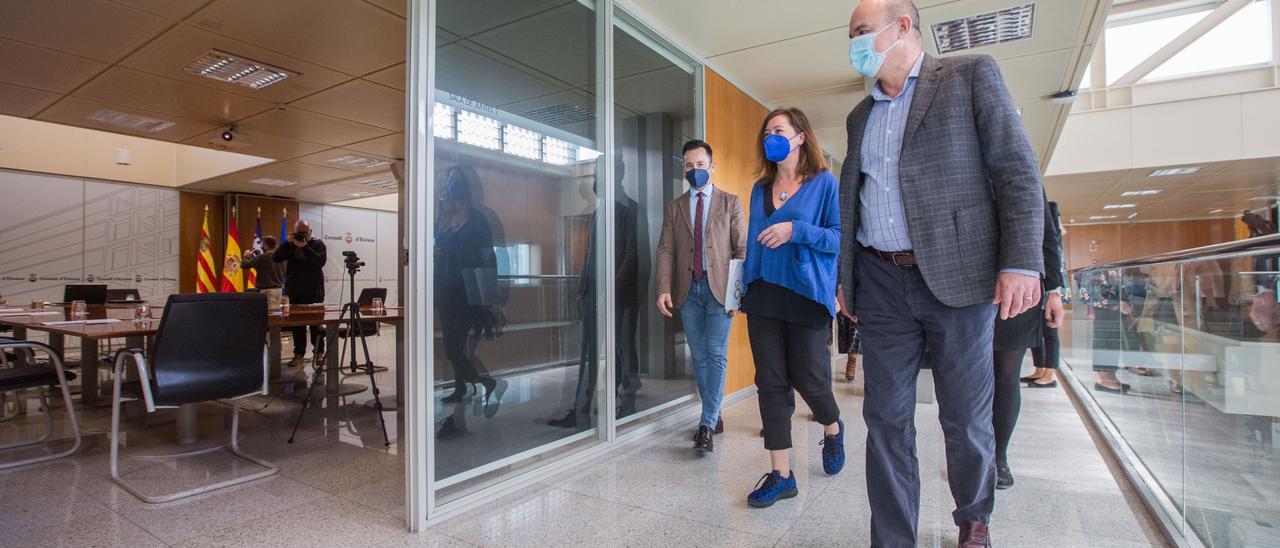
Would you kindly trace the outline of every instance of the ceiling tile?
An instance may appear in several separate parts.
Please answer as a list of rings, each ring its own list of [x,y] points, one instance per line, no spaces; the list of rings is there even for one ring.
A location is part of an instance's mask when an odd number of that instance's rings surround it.
[[[463,41],[439,48],[437,52],[437,70],[436,85],[438,89],[489,105],[500,105],[550,94],[567,89],[564,85],[554,84],[545,78],[531,73],[512,61],[497,59],[493,53],[484,51]]]
[[[780,43],[740,51],[711,58],[719,70],[731,75],[750,90],[769,100],[822,89],[848,86],[863,80],[849,65],[847,27],[835,29],[799,37]],[[766,71],[760,67],[770,67]]]
[[[44,108],[58,100],[59,95],[47,92],[0,82],[0,114],[23,117],[31,117]]]
[[[405,60],[406,48],[406,25],[404,19],[367,3],[348,0],[274,0],[268,3],[257,0],[219,0],[188,18],[196,25],[207,30],[331,68],[352,75],[362,75]]]
[[[242,121],[238,124],[240,128],[251,134],[262,133],[334,146],[341,146],[361,141],[365,141],[391,132],[386,130],[299,109],[271,110]]]
[[[1059,87],[1064,73],[1076,50],[1069,48],[1060,50],[1012,58],[1000,58],[998,61],[1006,86],[1014,100],[1040,99],[1048,103],[1049,96],[1060,91]]]
[[[387,164],[365,169],[339,164],[329,163],[332,159],[350,155],[361,156],[374,159],[392,161],[390,157],[383,156],[355,150],[342,148],[335,148],[297,158],[296,161],[313,165],[348,171],[355,173],[368,174],[384,172],[389,169]]]
[[[486,0],[482,2],[476,2],[472,0],[442,0],[437,2],[437,24],[441,28],[463,37],[485,30],[522,20],[532,15],[560,5],[574,3],[574,0]]]
[[[179,19],[191,13],[199,7],[209,2],[211,0],[111,0],[117,3],[126,5],[153,14],[170,19]]]
[[[364,79],[402,91],[406,90],[406,64],[401,63],[365,76]]]
[[[0,2],[0,36],[6,37],[102,61],[113,61],[160,31],[168,22],[163,18],[104,0],[26,0]]]
[[[348,145],[347,144],[346,148],[362,153],[366,153],[393,159],[402,160],[404,157],[404,133],[397,133],[382,137]]]
[[[101,102],[71,96],[67,96],[42,112],[35,118],[42,120],[118,133],[122,133],[155,139],[171,141],[179,141],[212,129],[216,126],[207,122],[183,118],[132,107]],[[128,129],[93,121],[87,119],[101,110],[108,110],[163,120],[174,123],[171,127],[154,133],[145,131]]]
[[[847,52],[847,25],[856,2],[841,0],[806,0],[801,8],[798,4],[768,0],[705,0],[693,2],[685,0],[634,0],[644,15],[678,36],[696,51],[707,57],[773,43],[840,27],[844,33]]]
[[[363,80],[354,80],[295,102],[291,106],[344,119],[397,131],[403,130],[405,122],[405,97],[403,92]]]
[[[263,133],[250,133],[242,128],[238,129],[236,137],[230,144],[223,140],[221,134],[224,128],[220,127],[185,140],[185,144],[281,160],[285,160],[313,153],[330,148],[328,145],[286,138]]]
[[[108,66],[104,63],[42,47],[0,38],[0,81],[43,90],[66,93],[88,80]]]
[[[75,92],[76,96],[158,112],[173,116],[204,121],[214,124],[226,124],[273,107],[272,103],[165,78],[125,68],[117,67],[109,70]]]
[[[593,84],[595,76],[595,15],[593,11],[576,2],[532,16],[494,30],[472,36],[471,40],[513,60],[577,87]]]
[[[314,93],[350,79],[348,75],[308,62],[238,41],[185,24],[179,24],[123,61],[120,65],[165,77],[274,103],[284,103]],[[185,72],[184,67],[213,48],[291,71],[298,74],[270,86],[257,90]]]
[[[407,0],[365,0],[370,3],[394,13],[400,17],[403,18],[407,17]]]

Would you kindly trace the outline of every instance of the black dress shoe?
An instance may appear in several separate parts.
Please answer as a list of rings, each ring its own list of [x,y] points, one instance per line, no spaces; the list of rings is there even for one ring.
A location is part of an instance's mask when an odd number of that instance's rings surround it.
[[[718,417],[714,429],[714,434],[724,434],[724,424],[722,418]]]
[[[1022,377],[1019,379],[1021,383],[1029,383],[1034,381],[1038,379],[1040,377],[1027,376],[1026,377]]]
[[[551,426],[563,428],[575,428],[577,425],[577,414],[575,410],[569,410],[563,418],[549,420],[547,424]]]
[[[1042,384],[1033,380],[1026,383],[1028,388],[1054,388],[1058,386],[1057,380]]]
[[[711,428],[703,426],[700,426],[694,440],[694,448],[700,451],[707,452],[711,452],[714,450],[713,437],[713,432]]]
[[[1119,388],[1115,388],[1109,387],[1101,383],[1095,383],[1094,389],[1098,391],[1110,393],[1125,394],[1130,390],[1131,386],[1122,382]]]
[[[1007,463],[997,463],[997,478],[996,489],[1001,490],[1007,489],[1013,486],[1015,482],[1010,469]]]

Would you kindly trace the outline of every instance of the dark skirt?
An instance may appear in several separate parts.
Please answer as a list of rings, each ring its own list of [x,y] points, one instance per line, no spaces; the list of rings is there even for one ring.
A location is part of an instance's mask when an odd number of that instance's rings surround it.
[[[1045,307],[1043,298],[1041,304],[1028,310],[1017,316],[1004,320],[996,319],[993,350],[1003,352],[1016,352],[1038,347],[1042,344],[1043,336]]]
[[[860,335],[858,331],[857,322],[851,320],[842,314],[837,314],[838,340],[838,352],[841,354],[857,354],[861,353],[860,347],[861,347]]]

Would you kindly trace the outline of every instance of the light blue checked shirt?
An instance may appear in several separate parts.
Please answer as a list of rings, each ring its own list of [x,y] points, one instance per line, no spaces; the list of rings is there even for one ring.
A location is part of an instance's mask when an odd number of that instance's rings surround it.
[[[860,194],[860,224],[857,235],[858,241],[864,246],[887,252],[907,251],[912,249],[899,183],[899,164],[906,123],[917,81],[924,57],[923,52],[917,59],[900,94],[896,97],[887,96],[878,80],[869,91],[874,101],[870,111],[861,144],[861,170],[865,178]],[[1006,269],[1001,272],[1011,272],[1039,278],[1039,273],[1017,269]]]

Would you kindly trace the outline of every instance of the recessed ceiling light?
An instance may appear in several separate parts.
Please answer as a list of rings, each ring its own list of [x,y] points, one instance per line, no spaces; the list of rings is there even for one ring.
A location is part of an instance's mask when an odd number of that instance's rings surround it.
[[[371,169],[389,165],[391,162],[387,160],[372,158],[356,155],[344,155],[327,160],[327,163],[362,169]]]
[[[175,122],[103,109],[89,116],[86,120],[120,128],[151,133],[157,133],[174,126]]]
[[[938,52],[942,54],[1023,39],[1030,38],[1034,28],[1035,2],[967,17],[935,23],[930,26]]]
[[[275,84],[299,73],[297,73],[214,49],[212,49],[183,68],[185,72],[257,90]]]
[[[1136,204],[1107,204],[1109,205],[1104,205],[1103,210],[1123,209],[1131,209],[1136,207]]]
[[[1169,176],[1193,174],[1199,171],[1202,167],[1196,166],[1191,167],[1170,168],[1162,169],[1158,169],[1151,172],[1148,176],[1152,177]]]
[[[1115,219],[1119,217],[1116,215],[1098,215],[1096,216],[1090,216],[1088,220],[1100,220]]]
[[[1224,211],[1224,209],[1218,208],[1219,209],[1214,209],[1209,211],[1209,214],[1213,214],[1220,213]]]
[[[293,186],[299,184],[295,181],[263,177],[255,179],[249,181],[250,183],[269,186],[283,187]]]
[[[357,184],[365,186],[387,190],[397,190],[398,188],[396,181],[392,180],[374,178],[372,179],[367,179],[356,182]]]
[[[1148,190],[1126,191],[1121,194],[1122,197],[1143,196],[1155,195],[1160,193],[1162,191],[1159,189],[1150,189]]]
[[[361,197],[370,195],[373,193],[365,192],[358,192],[350,194],[353,197]]]

